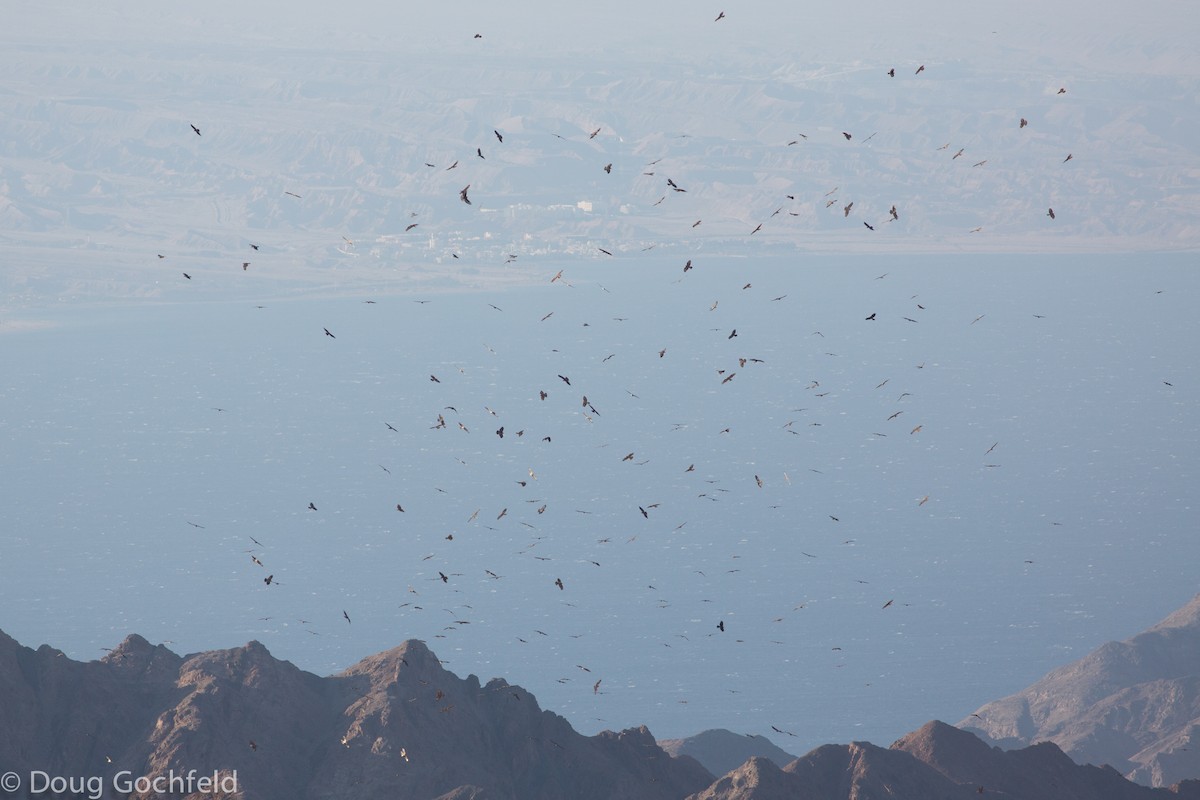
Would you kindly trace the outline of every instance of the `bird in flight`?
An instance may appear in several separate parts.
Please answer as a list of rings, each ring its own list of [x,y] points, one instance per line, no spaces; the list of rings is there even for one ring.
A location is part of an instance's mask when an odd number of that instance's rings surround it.
[[[328,328],[323,328],[325,335],[330,338],[336,338],[329,330]]]
[[[1027,120],[1028,119],[1026,119],[1022,117],[1019,122],[1019,128],[1023,128],[1027,126],[1029,124]]]
[[[201,132],[199,128],[193,124],[190,124],[191,129],[194,131],[197,136],[201,136]]]
[[[725,13],[721,10],[715,19],[714,22],[719,21],[724,18],[725,18]]]
[[[1053,208],[1049,208],[1047,214],[1048,217],[1052,219],[1052,220],[1056,218],[1055,213]]]
[[[349,617],[347,612],[343,609],[343,616],[349,624],[352,624],[350,617]]]
[[[503,137],[499,131],[494,129],[494,133],[499,142],[503,143]]]
[[[601,130],[601,128],[599,127],[592,132],[591,132],[588,138],[593,139],[598,135]]]
[[[916,71],[915,74],[919,74],[925,70],[925,65],[921,65]]]
[[[555,584],[560,590],[564,590],[564,586],[563,582],[560,578],[556,578]]]
[[[895,70],[894,68],[890,68],[887,74],[888,74],[889,77],[895,77]]]
[[[462,202],[466,204],[471,205],[471,201],[468,197],[467,193],[470,187],[470,184],[468,184],[460,190],[460,198]]]

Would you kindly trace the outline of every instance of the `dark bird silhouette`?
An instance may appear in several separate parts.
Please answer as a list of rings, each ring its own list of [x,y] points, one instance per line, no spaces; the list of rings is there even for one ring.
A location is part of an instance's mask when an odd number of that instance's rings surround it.
[[[869,230],[874,231],[875,229],[874,227],[865,221],[863,223]]]
[[[274,579],[273,573],[267,577],[263,579],[265,584],[269,586],[273,583]]]
[[[1020,118],[1019,124],[1019,128],[1022,128],[1026,127],[1029,123],[1028,122],[1025,118]]]
[[[610,162],[603,168],[606,173],[607,174],[611,174],[612,168],[612,163]]]
[[[919,66],[919,67],[914,74],[919,74],[925,70],[925,65],[924,65]]]
[[[308,505],[308,510],[318,511],[316,510],[318,510],[314,503],[310,502]]]
[[[731,339],[736,337],[737,335],[737,330],[733,329],[726,339]]]
[[[692,269],[693,268],[692,263],[693,262],[689,259],[684,266],[683,271],[686,272]]]
[[[460,190],[460,197],[461,201],[468,205],[472,204],[469,198],[467,193],[470,187],[470,183]]]
[[[412,223],[408,225],[407,225],[404,232],[408,232],[417,227],[418,227],[419,223]]]
[[[876,319],[876,312],[872,312],[872,313],[864,319],[867,321],[875,321]]]
[[[643,517],[648,519],[648,513],[645,508],[644,508],[640,506],[638,508],[639,512],[643,515]]]
[[[352,624],[350,617],[349,617],[347,612],[343,609],[343,616],[349,624]]]
[[[242,265],[243,271],[247,271],[250,264],[250,262],[242,262]]]
[[[561,578],[556,578],[555,583],[555,584],[560,590],[564,590],[565,587]]]
[[[284,194],[287,195],[297,198],[297,199],[301,199],[301,196],[295,193],[289,191],[285,191]]]
[[[844,214],[844,218],[848,218],[848,216],[853,207],[854,203],[850,201],[850,203],[846,205],[843,209]]]
[[[591,132],[588,138],[593,139],[598,135],[601,130],[601,128],[599,127],[592,132]]]
[[[1073,159],[1073,154],[1068,154],[1068,156],[1064,159],[1063,163],[1065,163]]]
[[[1047,214],[1052,220],[1056,218],[1053,208],[1049,208]]]
[[[494,129],[494,133],[499,142],[503,143],[503,137],[499,131]]]
[[[186,279],[191,280],[192,278],[189,273],[183,272],[182,274]]]
[[[257,747],[258,747],[255,741],[253,740],[249,740],[248,744],[252,751],[257,751]]]
[[[1066,93],[1067,90],[1063,87],[1058,90],[1056,94],[1062,94]]]
[[[450,166],[445,169],[445,171],[449,171],[457,167],[459,162],[456,159]]]
[[[323,328],[325,335],[330,338],[336,338],[329,330],[328,328]]]
[[[194,131],[197,136],[201,136],[201,132],[199,128],[193,124],[190,124],[191,129]]]
[[[443,583],[448,583],[448,576],[444,573],[439,571],[438,574]]]
[[[597,248],[600,252],[606,255],[610,256],[614,255],[611,252],[603,248]]]
[[[477,156],[481,159],[485,159],[484,155],[482,153],[481,148],[477,148]]]
[[[569,378],[563,375],[559,374],[558,376],[562,381],[568,385],[572,385]]]
[[[717,627],[719,631],[724,632],[725,630],[725,626],[723,620],[722,620],[718,622]]]
[[[717,16],[714,21],[714,22],[719,21],[724,18],[725,18],[725,14],[722,10]]]
[[[895,205],[893,204],[890,209],[889,213],[893,221],[894,220],[898,220],[898,213]]]
[[[251,243],[249,245],[253,250],[257,251],[261,248],[258,244]]]
[[[501,426],[496,432],[499,438],[503,439],[504,437],[504,426]]]
[[[758,232],[762,229],[762,225],[763,224],[759,223],[754,230],[752,230],[750,235],[752,235]]]
[[[477,33],[472,37],[475,39],[479,39],[483,38],[482,35],[482,34]]]
[[[440,381],[436,376],[431,374],[430,377],[430,381],[436,383],[440,383]]]
[[[890,68],[887,73],[889,77],[895,77],[895,70],[894,68]]]

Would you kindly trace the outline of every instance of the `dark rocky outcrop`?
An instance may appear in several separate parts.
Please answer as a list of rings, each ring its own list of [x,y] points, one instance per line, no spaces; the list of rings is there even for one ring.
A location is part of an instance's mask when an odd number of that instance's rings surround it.
[[[0,763],[22,775],[36,769],[55,775],[157,775],[188,772],[236,774],[241,795],[267,800],[399,798],[461,800],[513,800],[529,798],[679,798],[704,788],[714,779],[696,760],[665,754],[645,728],[587,737],[575,732],[563,717],[540,709],[533,695],[498,678],[482,686],[475,675],[462,679],[444,670],[434,653],[415,640],[366,659],[341,674],[322,678],[275,659],[260,643],[181,657],[132,635],[100,662],[79,663],[46,646],[34,652],[0,633]]]

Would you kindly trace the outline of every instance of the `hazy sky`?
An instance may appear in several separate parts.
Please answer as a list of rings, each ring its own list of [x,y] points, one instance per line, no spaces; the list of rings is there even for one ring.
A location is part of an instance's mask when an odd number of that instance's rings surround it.
[[[878,56],[925,61],[995,52],[1032,53],[1068,62],[1075,58],[1105,60],[1104,48],[1114,40],[1148,44],[1154,51],[1169,47],[1185,57],[1200,25],[1200,10],[1185,0],[1157,0],[1136,4],[1020,0],[991,4],[968,4],[939,0],[899,3],[875,0],[847,5],[824,3],[748,2],[725,8],[718,4],[707,7],[677,0],[649,4],[621,0],[606,4],[534,2],[497,3],[474,1],[417,5],[368,2],[216,2],[182,5],[130,1],[115,8],[55,3],[10,8],[7,39],[92,37],[128,41],[143,37],[159,41],[241,41],[303,46],[368,46],[376,48],[432,49],[481,44],[487,52],[614,53],[637,47],[647,56],[701,59],[708,53],[719,57],[723,48],[764,51],[762,55],[782,59],[853,60]],[[470,40],[476,32],[484,35],[482,43]],[[713,21],[720,10],[727,16],[717,24]],[[1130,57],[1109,48],[1109,56]]]

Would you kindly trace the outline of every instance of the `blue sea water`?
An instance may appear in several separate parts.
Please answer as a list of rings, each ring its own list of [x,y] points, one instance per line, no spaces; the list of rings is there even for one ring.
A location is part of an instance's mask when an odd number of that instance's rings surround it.
[[[46,642],[88,660],[135,631],[182,654],[260,640],[277,656],[324,675],[412,637],[426,640],[451,671],[519,682],[584,733],[645,724],[662,739],[716,727],[767,735],[795,754],[824,743],[867,739],[884,745],[933,717],[953,721],[1103,643],[1139,632],[1196,594],[1198,449],[1197,276],[1192,256],[962,256],[699,258],[689,273],[670,256],[551,264],[529,285],[499,290],[276,299],[29,309],[14,318],[44,323],[0,335],[0,628],[28,646]]]

